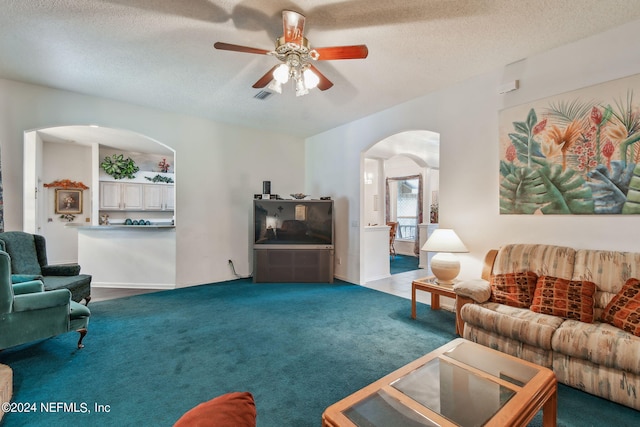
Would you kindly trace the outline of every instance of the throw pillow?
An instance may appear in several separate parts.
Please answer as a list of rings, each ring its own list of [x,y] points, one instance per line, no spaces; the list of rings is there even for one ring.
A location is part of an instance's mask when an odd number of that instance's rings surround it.
[[[583,280],[574,281],[548,276],[541,276],[538,280],[534,294],[533,302],[530,308],[533,312],[552,315],[568,319],[573,319],[588,323],[592,323],[594,319],[594,296],[596,288],[595,283]]]
[[[489,282],[483,279],[472,279],[468,280],[461,280],[453,285],[453,289],[457,296],[463,296],[471,299],[478,303],[483,303],[489,300],[491,296],[491,288]]]
[[[602,321],[624,330],[637,336],[640,336],[640,280],[635,278],[630,278],[616,295],[605,308],[601,316]]]
[[[529,308],[531,303],[537,280],[537,275],[533,272],[521,272],[517,273],[511,273],[492,275],[490,282],[492,292],[490,301],[520,308]]]
[[[211,400],[198,405],[184,414],[174,425],[174,427],[256,427],[256,412],[255,403],[252,395],[248,392],[234,392],[219,396]]]

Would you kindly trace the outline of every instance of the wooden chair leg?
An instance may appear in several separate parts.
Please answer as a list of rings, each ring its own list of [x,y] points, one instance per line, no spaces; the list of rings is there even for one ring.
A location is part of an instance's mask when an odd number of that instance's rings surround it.
[[[84,347],[84,343],[83,345],[82,342],[87,333],[87,329],[85,328],[81,329],[80,328],[77,332],[81,335],[80,336],[78,343],[78,349],[80,349]]]
[[[89,306],[88,305],[91,299],[91,296],[89,295],[85,297],[85,306]]]

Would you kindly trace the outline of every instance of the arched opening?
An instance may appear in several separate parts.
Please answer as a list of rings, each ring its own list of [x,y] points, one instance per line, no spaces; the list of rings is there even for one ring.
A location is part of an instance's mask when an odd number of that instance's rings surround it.
[[[47,254],[49,264],[80,263],[84,271],[94,276],[91,287],[175,288],[175,207],[175,150],[146,136],[126,130],[93,126],[60,126],[28,131],[24,133],[24,182],[23,231],[44,235],[47,241]],[[115,250],[116,234],[130,232],[133,247],[149,240],[150,244],[159,244],[153,233],[164,225],[172,231],[161,236],[163,251],[162,273],[167,277],[160,282],[133,275],[126,282],[109,274],[130,269],[100,257],[83,249],[83,233],[100,229],[100,233],[93,234],[86,239],[92,247],[100,247],[112,237],[110,253],[122,252]],[[105,174],[100,165],[104,158],[114,154],[133,159],[139,169],[134,178],[117,180]],[[104,183],[115,183],[128,186],[126,191],[140,195],[140,205],[105,207],[101,190]],[[61,184],[70,180],[75,204],[69,212],[60,210]],[[127,217],[148,221],[151,226],[146,234],[135,234],[133,229],[117,229],[124,225]],[[143,196],[147,194],[164,196],[171,204],[152,205]],[[170,165],[169,173],[161,173],[158,166],[163,160]],[[137,263],[137,270],[144,270],[140,264],[129,257],[129,264]],[[152,260],[155,248],[150,247],[148,259]],[[112,228],[102,226],[108,216]],[[163,176],[160,183],[156,176]]]
[[[428,269],[428,256],[419,249],[425,242],[430,230],[437,228],[437,215],[439,176],[439,149],[440,139],[438,133],[424,130],[413,130],[399,133],[381,140],[362,153],[361,220],[362,227],[361,254],[361,284],[388,278],[393,274],[405,272],[411,269]],[[416,257],[398,270],[392,268],[392,263],[401,257]],[[397,223],[395,238],[392,246],[390,231],[390,226],[386,223]]]

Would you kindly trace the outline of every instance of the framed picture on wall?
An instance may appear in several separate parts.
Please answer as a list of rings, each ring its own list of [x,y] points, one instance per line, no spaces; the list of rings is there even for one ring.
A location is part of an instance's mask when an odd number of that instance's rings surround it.
[[[83,190],[77,189],[56,189],[55,206],[55,214],[82,214],[82,194]]]

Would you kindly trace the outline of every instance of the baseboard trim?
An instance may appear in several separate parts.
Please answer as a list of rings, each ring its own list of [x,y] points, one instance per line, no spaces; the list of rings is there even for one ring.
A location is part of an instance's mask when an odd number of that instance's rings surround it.
[[[175,284],[163,283],[121,283],[99,282],[92,282],[91,285],[92,288],[107,288],[130,289],[147,289],[168,290],[177,288]]]

